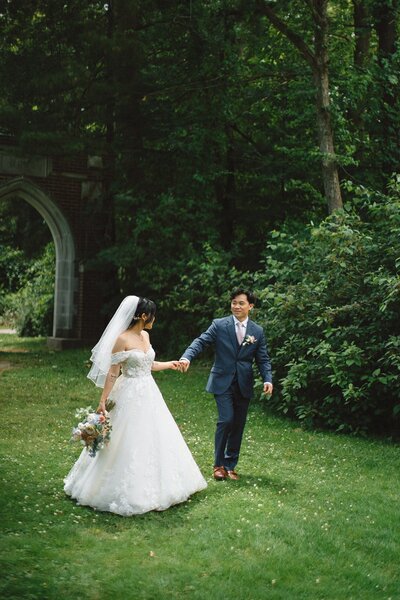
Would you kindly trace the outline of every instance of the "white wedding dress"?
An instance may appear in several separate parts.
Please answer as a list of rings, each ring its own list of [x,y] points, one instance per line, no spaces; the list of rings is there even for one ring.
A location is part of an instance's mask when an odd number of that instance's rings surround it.
[[[208,487],[169,410],[151,373],[151,368],[155,355],[152,347],[145,353],[139,350],[122,351],[112,355],[112,364],[121,363],[122,370],[109,397],[116,403],[110,414],[112,427],[110,443],[92,458],[85,448],[65,479],[64,491],[80,504],[126,516],[143,513],[154,510],[160,511],[187,500],[190,495]]]

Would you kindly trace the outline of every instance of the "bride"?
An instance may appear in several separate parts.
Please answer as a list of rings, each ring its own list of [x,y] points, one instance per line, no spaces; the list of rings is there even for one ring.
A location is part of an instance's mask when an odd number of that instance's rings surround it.
[[[154,361],[155,353],[151,345],[148,332],[154,324],[156,307],[153,301],[135,296],[129,296],[124,299],[92,352],[92,366],[88,376],[99,387],[104,387],[97,411],[105,412],[107,398],[116,403],[110,413],[112,429],[110,443],[93,457],[84,449],[65,480],[64,491],[80,504],[126,516],[143,513],[154,510],[161,511],[173,505],[187,500],[190,495],[208,486],[192,456],[150,372],[179,368],[179,361],[161,362]]]

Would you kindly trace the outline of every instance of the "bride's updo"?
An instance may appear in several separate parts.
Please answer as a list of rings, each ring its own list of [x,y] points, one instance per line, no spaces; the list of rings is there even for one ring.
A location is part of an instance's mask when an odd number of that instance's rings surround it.
[[[140,319],[142,314],[145,314],[146,316],[145,324],[150,323],[154,320],[156,312],[156,305],[153,301],[146,298],[139,298],[139,299],[135,314],[128,328],[128,329],[134,326],[136,322]]]

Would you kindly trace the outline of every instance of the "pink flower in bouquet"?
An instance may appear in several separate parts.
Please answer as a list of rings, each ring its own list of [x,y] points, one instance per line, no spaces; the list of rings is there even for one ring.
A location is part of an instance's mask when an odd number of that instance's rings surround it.
[[[108,413],[102,414],[95,413],[90,407],[78,409],[75,416],[80,419],[77,427],[73,428],[72,433],[72,440],[81,442],[87,449],[91,457],[95,457],[97,452],[107,445],[110,439],[111,425]]]

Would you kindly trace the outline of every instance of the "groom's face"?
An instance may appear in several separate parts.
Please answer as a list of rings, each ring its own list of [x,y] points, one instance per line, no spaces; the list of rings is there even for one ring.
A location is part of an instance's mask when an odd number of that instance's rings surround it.
[[[252,309],[254,305],[250,304],[245,294],[240,294],[231,300],[231,310],[233,315],[240,321],[244,321],[249,315],[250,310]]]

